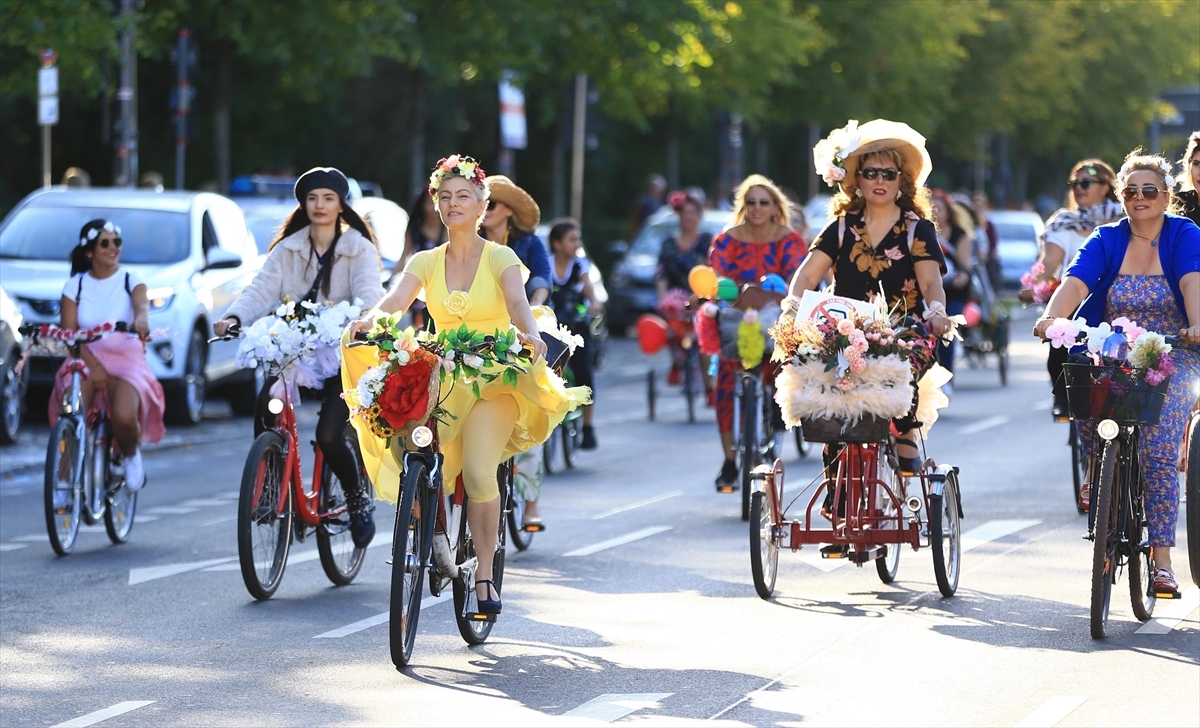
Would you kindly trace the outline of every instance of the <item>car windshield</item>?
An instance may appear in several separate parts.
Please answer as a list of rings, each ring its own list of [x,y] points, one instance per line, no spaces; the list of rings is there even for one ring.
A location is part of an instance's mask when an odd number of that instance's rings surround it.
[[[631,247],[629,252],[630,256],[639,255],[653,256],[656,260],[661,252],[663,241],[677,234],[679,227],[677,218],[663,219],[644,228]],[[700,230],[714,236],[720,233],[728,221],[723,219],[707,217],[701,221]]]
[[[1015,223],[1005,223],[1002,222],[994,224],[998,238],[1006,240],[1019,240],[1036,241],[1036,230],[1034,226],[1029,224]]]
[[[189,218],[186,213],[153,210],[70,207],[25,207],[17,212],[0,233],[0,257],[42,260],[68,260],[71,250],[79,243],[79,231],[88,220],[105,218],[110,219],[120,227],[123,244],[121,262],[132,264],[168,264],[186,259],[190,253],[188,226]]]

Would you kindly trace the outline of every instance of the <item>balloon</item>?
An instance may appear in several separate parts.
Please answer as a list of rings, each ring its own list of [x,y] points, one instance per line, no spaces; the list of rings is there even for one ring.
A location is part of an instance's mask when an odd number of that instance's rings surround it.
[[[706,265],[697,265],[689,271],[688,282],[691,289],[699,298],[710,299],[716,295],[717,277],[712,268]]]
[[[764,290],[776,293],[783,294],[787,294],[787,284],[783,278],[777,274],[773,273],[762,277],[760,281],[760,285]]]
[[[966,320],[968,327],[973,327],[979,325],[982,320],[982,311],[976,302],[968,302],[965,307],[963,314]]]
[[[725,277],[720,277],[716,279],[716,297],[721,300],[731,302],[737,299],[740,291],[738,286],[732,279]]]
[[[636,320],[636,327],[640,347],[645,354],[652,355],[661,350],[667,343],[667,324],[665,320],[655,314],[644,314]]]

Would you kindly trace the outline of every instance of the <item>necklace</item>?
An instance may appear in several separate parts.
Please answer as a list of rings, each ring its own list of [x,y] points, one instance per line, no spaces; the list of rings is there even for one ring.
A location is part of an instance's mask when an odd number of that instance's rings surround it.
[[[1131,230],[1131,235],[1138,238],[1149,241],[1152,248],[1157,246],[1158,240],[1158,235],[1152,238],[1134,233]],[[1160,232],[1161,235],[1161,229]]]

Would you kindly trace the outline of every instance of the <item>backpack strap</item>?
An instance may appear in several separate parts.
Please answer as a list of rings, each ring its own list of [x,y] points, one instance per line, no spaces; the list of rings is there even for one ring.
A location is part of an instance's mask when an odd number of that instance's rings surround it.
[[[124,284],[127,295],[132,295],[132,292],[130,282],[130,273],[127,271],[125,275],[125,279]]]
[[[79,280],[77,289],[77,293],[75,297],[75,302],[77,306],[80,304],[82,295],[82,282],[85,275],[81,274]]]

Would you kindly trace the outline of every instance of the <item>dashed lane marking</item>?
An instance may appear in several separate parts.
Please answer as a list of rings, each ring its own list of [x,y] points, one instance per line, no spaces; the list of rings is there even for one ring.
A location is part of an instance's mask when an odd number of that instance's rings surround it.
[[[611,509],[593,517],[593,520],[599,520],[624,512],[663,501],[682,495],[682,491],[673,491],[640,501]]]
[[[343,637],[389,622],[390,612],[384,612],[373,616],[315,636],[313,639],[334,639]],[[447,592],[437,597],[428,596],[421,600],[421,610],[424,611],[451,598],[451,593]]]
[[[1016,728],[1051,728],[1060,722],[1087,700],[1087,696],[1057,696],[1049,699],[1016,724]]]
[[[237,513],[212,520],[211,520],[201,524],[202,527],[205,527],[227,522],[234,521],[238,518]]]
[[[152,704],[157,701],[125,701],[101,710],[58,724],[52,728],[84,728],[148,705]]]
[[[319,551],[315,549],[289,553],[287,563],[291,565],[304,563],[320,559]],[[235,571],[240,569],[240,563],[228,563],[201,569],[206,572],[225,571]],[[374,539],[367,549],[385,545],[390,545],[392,541],[392,534],[381,534]]]
[[[1156,600],[1153,618],[1141,626],[1135,633],[1141,635],[1160,635],[1168,633],[1200,606],[1200,587],[1193,586],[1183,592],[1179,600],[1168,600],[1160,599]]]
[[[958,434],[963,435],[972,435],[996,427],[1006,424],[1011,421],[1011,417],[1000,415],[996,415],[959,428]]]
[[[655,526],[646,528],[624,535],[565,553],[563,557],[588,556],[612,548],[623,545],[674,529],[670,526]]]
[[[564,714],[564,717],[579,717],[611,722],[621,719],[630,714],[643,709],[655,709],[659,707],[659,702],[673,695],[673,693],[641,693],[639,694],[604,694],[597,697]]]
[[[190,499],[179,504],[184,507],[201,508],[216,507],[229,505],[233,505],[235,501],[220,499]]]
[[[200,509],[193,507],[169,506],[159,507],[150,508],[140,512],[141,513],[155,515],[181,515],[195,512]]]
[[[5,552],[17,550],[22,549],[28,547],[28,544],[22,543],[5,543],[0,545],[0,552]]]

